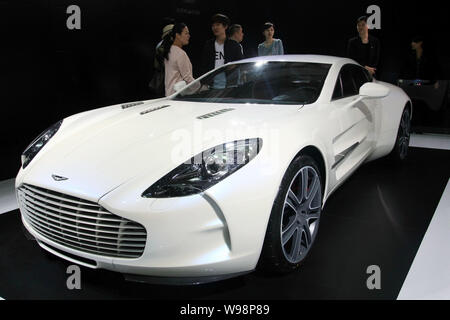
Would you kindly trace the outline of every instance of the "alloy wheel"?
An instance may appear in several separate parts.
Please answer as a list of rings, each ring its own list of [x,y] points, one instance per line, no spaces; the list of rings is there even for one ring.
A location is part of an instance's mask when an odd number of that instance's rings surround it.
[[[322,207],[322,189],[319,175],[313,167],[309,166],[304,166],[295,175],[290,184],[285,197],[281,218],[281,244],[284,256],[290,263],[297,264],[305,258],[309,251],[315,239],[317,233]]]

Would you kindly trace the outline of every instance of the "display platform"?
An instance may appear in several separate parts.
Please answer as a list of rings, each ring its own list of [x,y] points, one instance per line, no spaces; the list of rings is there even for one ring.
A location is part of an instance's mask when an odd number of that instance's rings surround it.
[[[435,232],[429,229],[431,219],[440,216],[436,212],[439,207],[448,217],[448,205],[439,205],[445,195],[444,190],[450,191],[450,152],[446,150],[411,148],[408,160],[402,166],[395,166],[384,158],[363,166],[331,196],[326,205],[315,246],[299,271],[283,276],[270,276],[257,272],[229,280],[197,286],[165,286],[128,282],[118,273],[81,267],[81,290],[69,290],[66,285],[69,276],[66,272],[71,263],[45,253],[36,242],[25,237],[18,209],[0,215],[0,296],[5,299],[263,299],[397,299],[414,262],[420,264],[418,252],[426,234]],[[368,290],[367,279],[372,275],[367,273],[367,267],[379,265],[381,289]],[[444,241],[435,246],[429,244],[437,257],[448,255],[450,243]],[[408,278],[409,290],[422,290],[414,284],[417,273]],[[434,274],[428,275],[439,282],[439,273],[435,270]],[[411,297],[411,292],[402,291],[403,297]],[[439,241],[439,237],[435,238],[428,241]]]

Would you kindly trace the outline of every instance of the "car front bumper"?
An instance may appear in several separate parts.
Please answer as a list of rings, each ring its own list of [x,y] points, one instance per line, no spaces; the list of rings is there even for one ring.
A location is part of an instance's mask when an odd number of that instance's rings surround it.
[[[125,274],[155,277],[184,278],[213,277],[236,275],[254,270],[258,262],[264,241],[267,225],[274,199],[278,191],[278,171],[268,171],[258,164],[257,158],[246,166],[245,170],[240,170],[201,194],[177,198],[159,199],[143,198],[137,190],[146,190],[147,184],[138,184],[132,180],[108,191],[98,199],[87,196],[90,184],[84,185],[73,182],[60,183],[44,178],[48,175],[20,171],[16,181],[16,190],[25,184],[32,185],[94,202],[112,214],[140,224],[145,227],[146,233],[145,247],[142,255],[137,258],[120,258],[88,253],[54,241],[38,232],[26,221],[23,210],[20,206],[23,222],[28,231],[38,240],[42,247],[47,250],[60,257],[87,267],[105,269]],[[82,261],[87,258],[90,262]]]
[[[195,284],[216,281],[251,272],[255,268],[259,251],[250,251],[244,254],[232,250],[230,235],[227,222],[217,203],[207,195],[203,194],[188,197],[169,199],[143,199],[134,205],[126,204],[127,211],[112,208],[106,204],[112,201],[99,201],[102,205],[112,213],[137,222],[143,225],[147,232],[146,244],[142,255],[137,258],[123,258],[111,257],[85,252],[65,245],[48,238],[36,230],[27,220],[24,208],[20,207],[24,226],[38,242],[42,248],[61,258],[86,267],[104,269],[125,274],[126,279],[140,282],[174,284]]]

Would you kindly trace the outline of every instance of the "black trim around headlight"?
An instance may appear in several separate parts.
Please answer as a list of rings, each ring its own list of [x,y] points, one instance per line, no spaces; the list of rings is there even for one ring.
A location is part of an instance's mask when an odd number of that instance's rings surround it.
[[[241,168],[254,159],[261,149],[263,140],[260,138],[251,138],[222,144],[209,149],[193,157],[170,172],[142,193],[142,197],[149,198],[166,198],[187,196],[201,193],[227,177]]]
[[[62,119],[56,123],[46,130],[40,135],[26,148],[21,157],[22,164],[22,168],[25,169],[35,156],[56,133],[59,129],[63,121]]]

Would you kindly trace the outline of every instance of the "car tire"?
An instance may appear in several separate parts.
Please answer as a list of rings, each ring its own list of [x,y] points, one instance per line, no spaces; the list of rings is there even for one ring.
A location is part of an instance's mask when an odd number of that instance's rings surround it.
[[[400,121],[397,136],[395,142],[394,148],[391,153],[390,157],[393,161],[398,163],[403,161],[407,158],[410,140],[411,124],[411,116],[409,108],[406,107],[403,111]]]
[[[280,274],[287,273],[299,268],[309,253],[316,238],[322,210],[323,194],[323,182],[321,173],[314,159],[306,155],[302,155],[294,160],[287,170],[283,178],[270,215],[262,251],[258,264],[258,268],[266,272]]]

